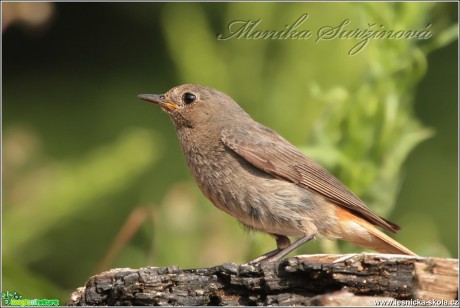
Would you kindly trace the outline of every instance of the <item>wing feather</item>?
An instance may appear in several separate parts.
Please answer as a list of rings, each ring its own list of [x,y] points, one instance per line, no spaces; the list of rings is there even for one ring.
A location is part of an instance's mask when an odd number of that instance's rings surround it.
[[[256,127],[251,126],[250,130],[246,130],[241,127],[234,127],[222,131],[221,136],[221,140],[223,144],[256,167],[274,176],[294,183],[302,187],[311,189],[321,194],[335,203],[351,210],[370,222],[392,232],[399,230],[399,226],[371,212],[361,199],[360,199],[335,177],[317,163],[304,155],[288,141],[269,128],[257,123]],[[235,136],[245,136],[244,140]]]

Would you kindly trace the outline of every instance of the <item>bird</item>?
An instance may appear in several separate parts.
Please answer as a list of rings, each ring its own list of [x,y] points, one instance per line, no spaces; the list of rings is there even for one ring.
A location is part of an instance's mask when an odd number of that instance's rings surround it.
[[[138,98],[161,107],[168,115],[174,125],[186,162],[195,181],[202,192],[217,208],[234,217],[248,229],[270,234],[276,241],[276,248],[256,259],[252,262],[273,262],[281,259],[308,241],[318,238],[340,239],[382,253],[410,255],[415,256],[416,254],[384,233],[379,228],[395,233],[400,229],[398,225],[373,213],[362,200],[358,197],[339,180],[319,164],[305,155],[292,144],[273,130],[255,121],[228,95],[211,87],[195,84],[184,84],[175,87],[163,94],[139,94]],[[290,237],[298,238],[295,242],[291,243]]]

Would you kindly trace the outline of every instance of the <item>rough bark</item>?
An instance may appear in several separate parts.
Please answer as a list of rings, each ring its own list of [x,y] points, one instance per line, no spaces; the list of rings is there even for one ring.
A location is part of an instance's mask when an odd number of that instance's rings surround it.
[[[373,254],[362,254],[353,256],[333,255],[321,255],[299,256],[274,263],[247,265],[226,264],[210,268],[183,270],[176,266],[158,268],[152,267],[137,269],[113,269],[90,278],[85,287],[78,288],[72,295],[68,305],[215,305],[264,305],[281,306],[304,305],[359,305],[372,306],[379,305],[378,300],[412,300],[412,305],[458,305],[458,259],[452,259],[409,257],[397,255]],[[394,305],[398,302],[385,302],[382,306]]]

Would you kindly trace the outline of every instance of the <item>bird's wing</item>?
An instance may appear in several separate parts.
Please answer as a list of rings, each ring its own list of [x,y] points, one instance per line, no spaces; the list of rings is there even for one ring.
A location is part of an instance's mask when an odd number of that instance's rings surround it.
[[[399,226],[371,212],[369,208],[341,182],[320,165],[304,155],[288,141],[269,128],[257,123],[255,127],[253,125],[249,131],[243,127],[233,127],[229,129],[224,129],[221,134],[221,140],[224,145],[236,153],[254,166],[274,176],[318,192],[335,203],[344,207],[358,214],[370,222],[392,232],[399,230]],[[236,137],[237,136],[244,136],[244,138]]]

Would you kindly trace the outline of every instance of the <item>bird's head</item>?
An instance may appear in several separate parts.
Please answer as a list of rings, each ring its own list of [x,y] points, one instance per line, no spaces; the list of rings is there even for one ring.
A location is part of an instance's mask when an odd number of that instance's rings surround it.
[[[141,99],[160,106],[170,117],[177,128],[185,126],[189,127],[204,126],[210,123],[216,124],[223,123],[228,120],[235,121],[239,118],[248,116],[232,98],[225,94],[212,88],[195,84],[185,84],[173,88],[164,94],[142,94],[137,97]]]

